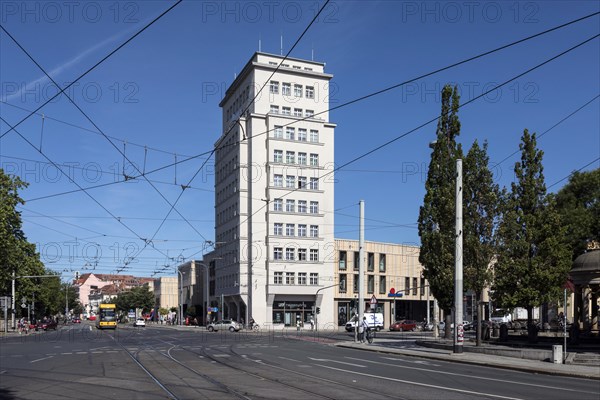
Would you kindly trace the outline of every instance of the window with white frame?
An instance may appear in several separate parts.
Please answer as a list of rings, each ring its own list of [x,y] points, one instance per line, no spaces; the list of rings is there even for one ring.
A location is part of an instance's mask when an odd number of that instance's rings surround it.
[[[273,211],[283,211],[283,200],[280,198],[276,199],[274,199],[273,204]]]
[[[314,87],[312,86],[306,86],[305,89],[306,98],[310,99],[314,99],[314,93],[315,95]]]
[[[294,285],[295,277],[295,273],[293,272],[287,272],[285,273],[286,281],[286,285]]]
[[[310,184],[309,188],[312,190],[318,190],[319,188],[319,179],[314,177],[311,177],[310,180]]]
[[[295,236],[295,224],[288,224],[290,223],[286,224],[286,236]]]
[[[299,249],[298,250],[298,260],[301,261],[306,261],[307,259],[307,249],[303,248]]]
[[[283,223],[274,223],[274,235],[279,236],[283,235]]]
[[[281,126],[276,126],[274,127],[273,136],[275,138],[279,138],[279,139],[283,138],[283,127]]]
[[[275,174],[274,177],[274,187],[283,187],[283,175]]]
[[[319,284],[318,279],[318,273],[310,273],[310,285],[317,285]]]
[[[307,201],[305,200],[299,200],[298,203],[298,213],[307,213]],[[299,178],[301,178],[300,176]]]
[[[318,130],[310,130],[310,142],[314,143],[318,143],[319,141],[319,134]]]
[[[295,128],[293,127],[286,127],[286,139],[290,140],[294,140],[295,136]]]
[[[298,275],[298,285],[306,285],[307,283],[307,273],[303,272],[299,272]]]
[[[295,200],[291,199],[286,199],[286,212],[295,212]]]
[[[302,97],[303,92],[302,88],[303,89],[302,85],[296,84],[294,86],[294,96],[297,97]]]
[[[273,258],[275,260],[282,260],[283,258],[283,248],[279,247],[275,247],[274,249]]]
[[[293,115],[296,117],[302,117],[303,113],[303,110],[299,108],[294,108]]]
[[[302,128],[299,128],[298,131],[298,141],[301,141],[306,142],[307,140],[307,130]]]
[[[305,224],[299,224],[298,227],[298,236],[301,237],[306,237],[307,235],[307,225]]]
[[[307,153],[301,152],[299,152],[298,155],[298,164],[301,165],[307,165]]]
[[[291,96],[291,83],[283,83],[282,86],[282,95],[287,96]]]
[[[318,154],[314,153],[311,153],[310,156],[310,165],[313,166],[318,166],[319,164],[319,158]]]
[[[286,178],[286,187],[289,188],[295,188],[295,176],[291,175],[287,175]]]
[[[319,212],[319,205],[318,201],[311,201],[310,204],[310,213],[313,214],[318,214]]]
[[[283,272],[282,272],[276,271],[278,272],[274,272],[274,283],[275,285],[279,285],[283,284]]]
[[[314,238],[319,237],[319,230],[318,225],[310,225],[310,236]]]
[[[291,109],[292,108],[283,106],[282,109],[282,114],[285,115],[289,115],[287,116],[291,115]]]
[[[310,249],[310,261],[318,261],[319,259],[319,253],[318,249]]]
[[[275,105],[270,105],[270,113],[273,114],[279,114],[279,106]]]
[[[309,109],[305,110],[305,117],[313,117],[314,115],[314,110],[307,110]]]
[[[277,150],[277,148],[274,152],[273,162],[276,163],[282,163],[283,161],[283,151],[281,150]]]
[[[274,94],[278,94],[279,92],[279,82],[277,81],[270,81],[270,93]]]
[[[295,152],[293,151],[286,151],[286,163],[289,164],[295,164]]]
[[[285,259],[288,261],[294,261],[295,259],[295,249],[293,248],[286,248],[285,251],[286,249]]]

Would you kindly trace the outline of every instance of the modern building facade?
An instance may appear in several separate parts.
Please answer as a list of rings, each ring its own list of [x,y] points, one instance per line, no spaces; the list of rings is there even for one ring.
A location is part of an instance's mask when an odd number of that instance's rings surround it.
[[[178,294],[178,279],[175,277],[160,277],[155,280],[154,287],[155,303],[157,308],[164,308],[168,310],[174,307],[178,307],[179,303]]]
[[[385,326],[396,320],[403,319],[413,319],[417,321],[422,321],[428,317],[433,318],[433,304],[434,298],[430,294],[427,280],[423,276],[423,266],[418,262],[420,247],[407,245],[365,241],[364,254],[364,298],[365,310],[370,310],[373,296],[377,302],[373,311],[383,313]],[[358,307],[359,248],[357,240],[335,239],[335,272],[338,277],[340,284],[335,290],[335,308],[337,325],[342,327],[355,312]]]
[[[336,284],[333,265],[334,187],[333,173],[335,124],[329,122],[328,110],[329,82],[332,76],[324,71],[325,63],[290,58],[257,52],[251,58],[228,89],[220,105],[223,117],[223,133],[215,145],[215,235],[218,246],[203,259],[210,266],[211,306],[218,306],[220,315],[243,321],[253,317],[258,323],[288,326],[308,322],[316,307],[320,309],[319,322],[325,324],[334,322],[333,291],[325,288]]]

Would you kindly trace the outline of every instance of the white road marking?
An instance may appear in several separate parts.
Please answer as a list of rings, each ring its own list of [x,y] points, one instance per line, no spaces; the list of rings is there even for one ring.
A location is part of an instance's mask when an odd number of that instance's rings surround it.
[[[377,378],[385,380],[404,383],[412,385],[420,386],[438,389],[446,391],[450,391],[469,394],[471,395],[484,396],[510,400],[524,400],[519,398],[497,395],[489,393],[478,392],[466,390],[447,387],[429,384],[415,382],[411,381],[392,378],[375,375],[337,368],[324,365],[314,364],[321,367],[334,370],[373,378]]]
[[[86,354],[88,353],[83,351],[80,351],[76,352],[76,354]]]
[[[426,365],[431,366],[441,366],[440,364],[436,364],[429,361],[413,360],[401,359],[389,357],[381,357],[384,359],[395,361],[401,360],[401,361],[409,363],[414,363]]]
[[[586,393],[597,393],[595,392],[589,392],[573,389],[562,387],[557,387],[544,385],[534,384],[523,382],[500,379],[495,378],[483,377],[470,374],[462,374],[430,369],[421,368],[417,367],[405,366],[395,364],[385,363],[375,361],[371,361],[350,357],[345,358],[358,360],[369,363],[379,364],[387,366],[392,366],[397,368],[410,369],[435,373],[454,376],[466,377],[472,379],[477,379],[512,384],[519,384],[517,385],[536,387],[573,392]]]
[[[61,355],[70,355],[73,353],[69,352],[63,352],[65,353],[61,353]]]
[[[226,357],[230,357],[230,355],[228,354],[215,354],[212,356],[216,357],[220,357],[224,358]]]
[[[364,368],[366,368],[366,366],[364,365],[357,364],[340,361],[328,359],[321,359],[309,357],[308,358],[314,361],[325,362],[331,362],[343,364],[353,366]]]
[[[300,363],[301,361],[285,357],[281,357],[282,356],[278,357],[278,358],[291,361],[295,362]]]
[[[51,358],[54,356],[50,356],[46,357],[30,361],[30,363],[33,363],[47,359]]]

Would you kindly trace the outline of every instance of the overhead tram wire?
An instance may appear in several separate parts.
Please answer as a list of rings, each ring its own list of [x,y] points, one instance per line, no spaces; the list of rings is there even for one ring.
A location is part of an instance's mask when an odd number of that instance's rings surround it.
[[[63,124],[83,131],[95,134],[101,136],[100,132],[78,125],[56,118],[50,116],[39,112],[33,112],[37,116],[44,117],[45,119]],[[121,143],[126,142],[130,145],[161,153],[166,154],[172,155],[173,151],[165,150],[150,146],[144,145],[127,140],[114,136],[106,135],[110,138]],[[28,112],[32,112],[31,110],[8,102],[4,100],[0,99],[0,103],[24,111]],[[191,157],[191,156],[179,153],[176,153],[180,156],[187,157]]]
[[[0,139],[1,139],[16,128],[26,120],[68,89],[92,71],[126,45],[152,25],[182,2],[184,0],[179,0],[160,14],[132,36],[108,54],[62,89],[57,84],[57,89],[61,89],[56,94],[47,100],[41,105],[13,126],[9,124],[10,129],[4,133],[0,135]],[[2,24],[0,24],[0,29],[8,34],[8,33]]]
[[[539,135],[537,136],[538,140],[540,138],[553,129],[577,113],[600,97],[600,94],[599,94],[569,114],[556,123]],[[520,152],[520,150],[517,150],[512,153],[494,165],[497,166],[501,164]]]
[[[576,173],[581,171],[594,163],[600,161],[600,157],[597,157],[597,158],[587,164],[582,167],[559,180],[548,186],[547,189],[549,189],[554,186],[563,181],[569,178]],[[600,164],[598,167],[600,168]]]
[[[347,106],[390,91],[416,81],[436,74],[461,65],[492,54],[522,43],[577,23],[600,14],[600,12],[596,12],[587,15],[556,26],[526,37],[509,43],[493,49],[440,68],[402,82],[351,100],[321,112],[315,113],[313,117],[339,109]],[[211,158],[215,151],[228,147],[237,145],[244,140],[229,144],[217,144],[214,149],[202,153],[194,157],[202,155],[209,154],[207,161]],[[293,125],[311,118],[311,117],[302,117],[281,126],[284,127]],[[247,140],[270,133],[273,130],[269,130],[250,136]],[[258,96],[255,96],[253,100],[239,115],[243,115]],[[227,135],[235,125],[234,123],[223,137]],[[279,69],[279,65],[271,76]],[[172,166],[172,163],[167,166]],[[201,168],[205,167],[202,164]],[[266,86],[267,81],[263,87]]]
[[[39,197],[27,200],[28,202],[38,200],[50,198],[68,194],[76,193],[81,191],[81,189],[77,189],[53,194]],[[139,175],[131,177],[129,181],[137,179],[145,175],[149,175],[162,170],[172,167],[174,163],[170,163],[161,167],[151,170]],[[113,185],[127,182],[127,180],[119,180],[121,181],[110,182],[87,187],[85,188],[86,190],[100,188]],[[210,153],[209,151],[188,158],[177,162],[179,163],[183,163]],[[214,190],[191,187],[189,188],[210,192],[214,192]],[[169,185],[173,185],[170,182]]]
[[[70,181],[81,189],[88,197],[105,211],[111,216],[120,224],[130,232],[137,238],[143,242],[148,243],[146,239],[142,238],[139,234],[122,221],[103,205],[93,196],[80,186],[70,175],[66,173],[44,153],[38,149],[24,136],[13,126],[6,121],[1,115],[0,120],[6,124],[16,133],[27,143],[33,148],[37,151],[45,158],[63,175]],[[155,248],[155,250],[164,255],[160,250]]]
[[[245,114],[250,107],[255,101],[274,75],[279,69],[283,63],[289,56],[310,28],[318,18],[321,13],[331,0],[326,0],[319,10],[292,46],[278,65],[253,98],[240,114],[235,123],[232,123],[230,127],[220,138],[210,153],[210,154],[204,162],[194,174],[188,182],[186,186],[190,186],[196,177],[203,169],[206,164],[211,158],[219,147],[221,142],[224,141],[228,134],[233,130],[237,123],[240,123],[241,116]],[[173,205],[156,231],[153,236],[157,234],[172,211],[183,195],[185,190],[182,190]]]
[[[362,96],[315,114],[317,116],[355,103],[370,98],[413,82],[463,64],[494,53],[535,38],[563,28],[599,14],[600,12],[596,12],[554,27],[496,48],[477,55],[427,73],[369,94]],[[217,146],[213,149],[191,157],[179,162],[185,162],[193,158],[208,154],[210,159],[216,150],[239,144],[241,141],[235,143]],[[282,127],[289,126],[303,121],[312,117],[304,117],[283,125]],[[101,187],[123,182],[120,181],[89,187],[91,189]],[[173,166],[173,162],[167,165],[146,173],[147,174]],[[269,130],[252,136],[252,138],[267,134],[272,130]],[[56,194],[57,196],[77,192],[78,190]],[[204,168],[205,162],[201,167]],[[54,197],[52,195],[47,197]]]
[[[392,85],[382,89],[351,100],[323,111],[316,113],[310,117],[306,117],[298,118],[281,126],[284,127],[296,124],[315,117],[347,106],[379,95],[422,79],[439,73],[492,54],[506,49],[552,32],[580,22],[594,16],[600,15],[600,12],[595,12],[543,31],[512,42],[493,49],[434,70],[423,74],[400,83]],[[249,139],[270,133],[272,129],[268,130],[248,138]],[[230,146],[235,146],[243,141],[222,146],[217,149],[224,148]]]
[[[123,157],[125,163],[126,159],[140,174],[142,173],[139,169],[126,155],[104,132],[91,118],[66,92],[65,96],[77,109],[104,137]],[[207,240],[205,236],[192,224],[175,208],[175,204],[172,204],[164,195],[146,176],[142,174],[143,177],[146,181],[159,195],[165,202],[171,206],[169,213],[174,210],[203,240]],[[52,78],[49,74],[33,57],[7,30],[3,28],[4,31],[11,39],[26,55],[52,82],[55,86],[59,87],[58,83]],[[127,176],[123,173],[125,180],[130,180]],[[154,238],[155,234],[150,240],[150,241]],[[123,169],[126,167],[123,164]]]
[[[596,34],[585,40],[550,58],[505,81],[491,89],[488,90],[458,106],[459,109],[497,90],[515,80],[541,67],[586,44],[599,37],[600,37],[600,34]],[[406,132],[389,140],[378,146],[348,161],[340,166],[335,168],[318,178],[320,180],[342,169],[347,166],[376,152],[413,133],[430,124],[438,120],[439,116],[433,118]],[[247,222],[249,218],[255,215],[269,205],[268,202],[266,204],[261,206],[252,214],[245,219],[242,224]],[[296,188],[292,190],[290,190],[278,198],[282,198],[294,193],[300,189]]]

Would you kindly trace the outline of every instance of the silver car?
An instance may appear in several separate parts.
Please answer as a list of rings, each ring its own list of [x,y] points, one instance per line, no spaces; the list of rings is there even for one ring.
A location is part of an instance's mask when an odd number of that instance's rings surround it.
[[[215,322],[211,323],[207,326],[207,330],[211,332],[213,331],[224,330],[228,330],[231,332],[237,332],[241,329],[241,325],[235,321],[231,320],[222,320]]]

